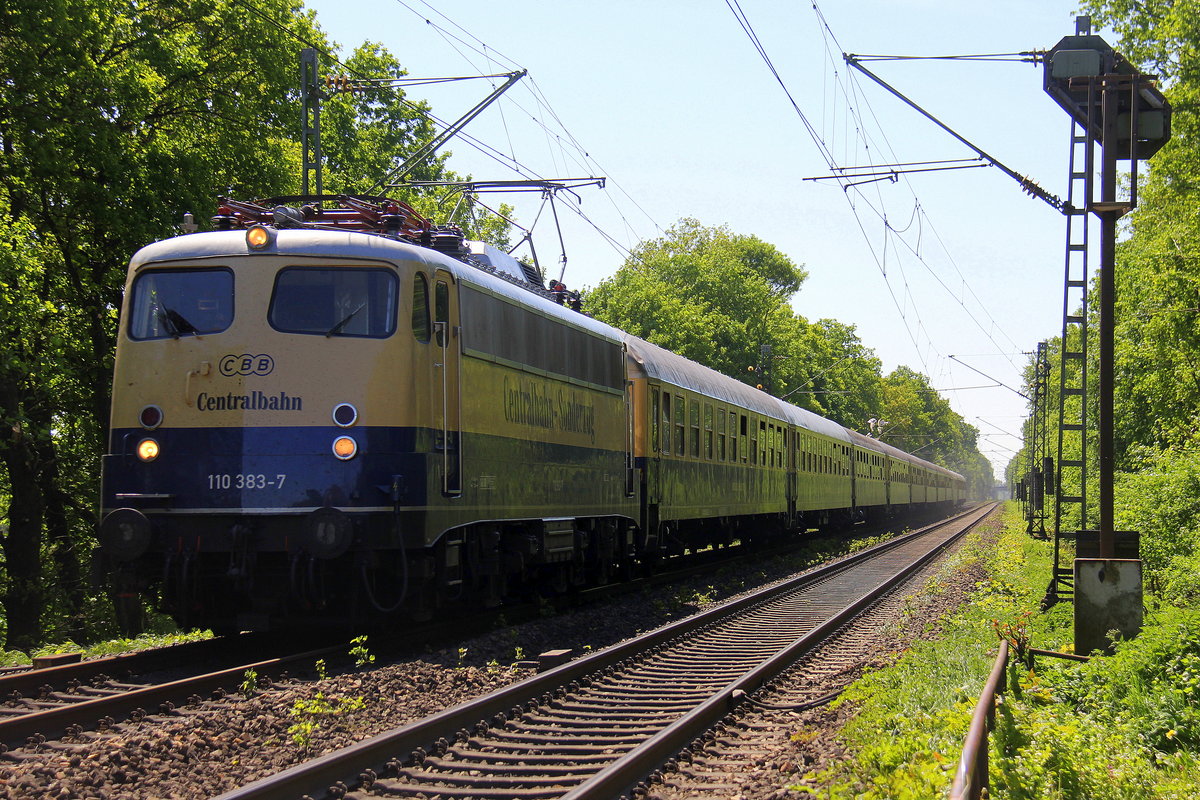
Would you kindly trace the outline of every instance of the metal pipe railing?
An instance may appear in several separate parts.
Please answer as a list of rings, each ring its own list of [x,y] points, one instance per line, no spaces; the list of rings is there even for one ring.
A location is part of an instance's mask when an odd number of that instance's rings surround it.
[[[950,800],[979,800],[983,789],[988,786],[988,734],[994,725],[996,695],[1002,693],[1009,654],[1009,642],[1002,638],[997,657],[974,712],[949,795]]]
[[[988,787],[988,734],[994,727],[996,697],[1004,691],[1004,678],[1009,656],[1009,641],[1001,638],[998,654],[979,700],[976,705],[949,795],[949,800],[980,800],[983,790]],[[1029,648],[1023,651],[1030,656],[1045,656],[1078,661],[1090,660],[1086,656]]]

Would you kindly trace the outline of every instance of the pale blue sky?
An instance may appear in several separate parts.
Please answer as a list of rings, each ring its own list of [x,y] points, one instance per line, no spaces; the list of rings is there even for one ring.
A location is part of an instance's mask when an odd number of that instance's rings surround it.
[[[1018,389],[1024,354],[1061,329],[1064,219],[994,167],[915,175],[846,193],[834,183],[802,180],[830,173],[821,152],[724,0],[578,2],[399,0],[306,0],[322,27],[345,49],[368,39],[384,44],[414,76],[467,75],[526,67],[531,74],[468,128],[469,133],[544,177],[608,176],[607,189],[581,189],[582,212],[609,237],[627,249],[687,216],[767,240],[807,268],[810,278],[793,301],[797,311],[809,319],[828,317],[852,324],[889,370],[902,363],[927,374],[938,389],[992,384],[950,356]],[[935,55],[1001,53],[1048,48],[1073,31],[1075,3],[1063,0],[1005,0],[984,4],[947,0],[819,1],[827,31],[808,0],[740,0],[740,5],[796,102],[840,166],[974,157],[972,153],[843,63],[839,53]],[[1060,196],[1066,192],[1068,118],[1041,89],[1041,68],[1027,63],[875,62],[867,66],[991,155]],[[982,432],[981,447],[1001,477],[1018,439],[1027,401],[1004,387],[945,391],[954,408]],[[618,268],[625,255],[574,213],[560,208],[569,260],[565,278],[569,287],[593,286]],[[443,119],[455,119],[488,92],[483,81],[415,89]],[[513,179],[517,174],[463,142],[453,142],[451,166],[478,179]],[[557,260],[560,246],[546,210],[535,238],[543,267]],[[519,221],[528,225],[537,212],[536,197],[518,202]]]

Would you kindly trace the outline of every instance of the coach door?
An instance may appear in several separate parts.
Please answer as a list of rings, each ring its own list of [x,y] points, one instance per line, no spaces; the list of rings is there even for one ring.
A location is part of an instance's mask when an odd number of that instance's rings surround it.
[[[437,270],[434,277],[434,319],[433,330],[438,361],[435,365],[439,374],[435,390],[435,413],[440,415],[440,429],[436,446],[442,456],[442,491],[445,496],[458,496],[461,492],[462,469],[461,424],[461,338],[456,289],[453,276],[445,270]]]

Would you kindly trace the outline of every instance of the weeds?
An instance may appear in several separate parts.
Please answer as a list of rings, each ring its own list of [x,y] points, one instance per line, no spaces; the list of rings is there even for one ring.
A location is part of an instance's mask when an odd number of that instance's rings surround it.
[[[247,669],[244,673],[244,679],[239,686],[239,692],[244,699],[248,700],[258,693],[258,688],[259,674],[253,669]]]
[[[365,668],[375,662],[375,655],[370,652],[367,646],[368,637],[364,634],[351,640],[352,646],[349,651],[349,655],[354,659],[355,666],[360,669]]]
[[[289,727],[287,732],[297,746],[306,751],[310,748],[312,737],[321,726],[322,722],[365,708],[365,700],[362,696],[331,698],[319,692],[308,700],[296,700],[288,714],[297,721]]]

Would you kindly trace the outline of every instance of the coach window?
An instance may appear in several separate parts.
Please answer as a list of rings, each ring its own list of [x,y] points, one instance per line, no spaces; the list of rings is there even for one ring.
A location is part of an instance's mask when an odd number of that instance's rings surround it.
[[[671,451],[671,426],[672,422],[671,413],[671,396],[669,392],[662,392],[662,453],[670,455]]]
[[[716,412],[717,414],[717,460],[723,462],[727,460],[727,449],[726,445],[727,429],[727,416],[724,409],[718,407]]]
[[[691,437],[690,448],[690,453],[692,457],[700,457],[700,413],[698,401],[693,400],[689,402],[689,417]]]
[[[415,338],[421,342],[428,342],[430,337],[429,296],[428,281],[423,273],[416,273],[414,279],[412,311],[412,328]]]
[[[650,419],[651,433],[650,452],[657,453],[659,449],[660,433],[659,414],[660,396],[658,387],[651,387],[651,404]]]
[[[676,452],[678,456],[684,456],[686,452],[685,430],[686,426],[686,409],[683,396],[675,395],[675,428]]]
[[[713,439],[714,435],[713,428],[713,406],[706,403],[704,407],[704,439],[705,459],[712,460],[714,452],[714,446]]]
[[[729,414],[729,461],[736,463],[738,459],[738,435],[737,422],[738,416],[736,412],[731,411]]]

